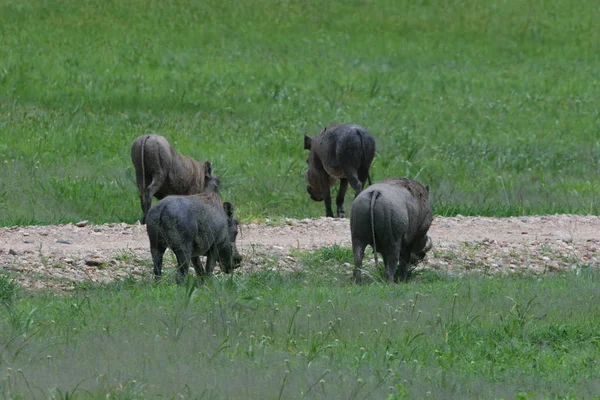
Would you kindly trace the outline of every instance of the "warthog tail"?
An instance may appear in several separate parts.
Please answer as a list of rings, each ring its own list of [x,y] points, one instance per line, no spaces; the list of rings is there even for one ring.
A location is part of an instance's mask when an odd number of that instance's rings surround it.
[[[149,136],[145,135],[142,141],[141,150],[141,159],[142,179],[142,187],[143,191],[142,192],[142,196],[144,195],[145,187],[146,189],[145,174],[145,164],[144,160],[145,152],[145,145],[147,140]]]
[[[363,134],[359,129],[357,132],[360,138],[361,143],[362,161],[365,166],[367,164],[366,159],[366,155],[364,145],[364,141]],[[369,186],[372,184],[370,174],[368,168],[367,170],[367,178]]]
[[[140,191],[141,193],[142,203],[144,206],[146,203],[146,190],[147,190],[145,178],[145,160],[144,162],[145,154],[145,146],[146,142],[150,136],[146,134],[142,140],[141,149],[141,159],[142,181],[142,187]],[[144,224],[146,219],[146,215],[149,210],[145,209],[145,206],[143,208],[143,214],[141,223]]]
[[[376,269],[378,266],[378,261],[376,245],[375,231],[374,222],[374,211],[375,201],[378,196],[381,193],[377,191],[373,191],[371,194],[370,209],[371,228],[372,234],[372,245],[374,254],[375,264]]]

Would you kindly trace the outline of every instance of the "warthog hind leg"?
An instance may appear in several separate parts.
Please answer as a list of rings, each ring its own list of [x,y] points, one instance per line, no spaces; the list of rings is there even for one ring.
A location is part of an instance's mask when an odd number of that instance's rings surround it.
[[[192,263],[196,273],[197,277],[202,281],[205,276],[205,270],[200,258],[200,256],[196,256],[192,257]]]
[[[178,249],[173,251],[174,252],[178,262],[178,268],[176,277],[176,281],[178,285],[184,284],[185,277],[189,269],[191,262],[191,252],[186,249]]]
[[[399,256],[399,261],[397,270],[394,278],[396,282],[400,281],[405,283],[408,279],[409,268],[411,257],[411,252],[409,246],[403,246],[400,251]]]
[[[152,205],[152,194],[151,196],[150,191],[148,188],[144,188],[140,193],[141,193],[140,197],[143,214],[141,222],[142,224],[146,224],[145,223],[146,216]]]
[[[394,282],[397,268],[399,260],[399,252],[397,248],[392,248],[390,249],[386,249],[383,253],[383,258],[385,266],[385,271],[386,279],[390,282]]]
[[[345,178],[341,178],[339,187],[338,192],[336,197],[337,217],[340,218],[344,218],[345,216],[344,204],[345,196],[347,190],[348,184],[348,180]]]
[[[351,169],[353,170],[349,170],[345,171],[346,176],[348,182],[355,192],[355,198],[362,191],[364,186],[362,181],[359,178],[356,171],[356,170]]]
[[[154,276],[156,280],[160,279],[162,276],[162,270],[163,256],[166,249],[165,247],[153,246],[151,248],[151,253],[153,261],[153,268]]]
[[[142,198],[143,222],[144,224],[146,215],[150,209],[152,204],[152,199],[157,193],[160,189],[164,183],[166,179],[166,172],[162,170],[156,172],[147,188],[142,188],[145,190],[140,191]]]
[[[207,255],[205,270],[205,276],[209,277],[212,276],[218,255],[218,254],[215,249],[210,249]]]
[[[354,263],[353,278],[356,283],[362,283],[362,263],[366,246],[364,243],[357,241],[353,241],[352,246],[353,244]]]

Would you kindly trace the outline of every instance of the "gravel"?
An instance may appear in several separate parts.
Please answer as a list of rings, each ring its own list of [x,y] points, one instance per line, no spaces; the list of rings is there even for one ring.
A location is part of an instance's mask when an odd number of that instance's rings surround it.
[[[600,261],[600,218],[596,216],[549,215],[506,218],[470,217],[436,217],[430,231],[435,246],[419,267],[457,275],[472,273],[495,274],[527,273],[538,275],[587,267],[596,268]],[[145,226],[122,224],[89,225],[86,220],[79,223],[51,226],[20,226],[0,228],[0,268],[28,290],[52,289],[59,291],[72,291],[76,284],[82,282],[103,283],[132,276],[137,279],[151,279],[152,266]],[[314,219],[285,219],[275,224],[252,223],[243,225],[237,246],[245,258],[242,268],[235,273],[249,273],[268,268],[286,273],[304,268],[295,255],[300,251],[311,251],[329,245],[351,246],[349,219],[318,218]],[[166,256],[167,270],[174,265],[174,256]],[[352,266],[346,266],[350,277]]]

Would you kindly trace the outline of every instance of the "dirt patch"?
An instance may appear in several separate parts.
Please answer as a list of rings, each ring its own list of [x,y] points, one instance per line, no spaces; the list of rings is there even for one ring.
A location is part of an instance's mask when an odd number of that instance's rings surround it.
[[[471,272],[502,273],[524,272],[537,274],[583,267],[597,267],[600,262],[600,218],[596,216],[554,215],[507,218],[463,217],[435,218],[430,231],[435,247],[420,267],[458,274]],[[71,290],[77,282],[107,282],[129,276],[149,279],[151,275],[151,261],[145,226],[121,224],[87,225],[81,227],[71,224],[52,226],[32,226],[0,228],[0,266],[3,272],[15,277],[20,284],[29,289],[55,288],[61,290]],[[301,220],[285,219],[281,225],[249,224],[243,225],[238,247],[246,259],[239,273],[249,273],[267,268],[288,272],[302,268],[292,250],[307,251],[330,245],[351,246],[349,219],[318,218]],[[173,256],[167,259],[167,267],[173,266]]]

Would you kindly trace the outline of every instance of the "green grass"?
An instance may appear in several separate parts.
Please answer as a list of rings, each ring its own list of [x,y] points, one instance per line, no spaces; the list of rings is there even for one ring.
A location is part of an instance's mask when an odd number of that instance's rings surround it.
[[[590,0],[580,2],[508,0],[498,2],[454,0],[443,2],[393,0],[328,2],[259,0],[250,2],[214,1],[146,1],[2,0],[0,8],[0,225],[51,223],[88,219],[93,223],[138,220],[140,212],[129,154],[132,139],[148,131],[165,135],[181,153],[212,161],[223,182],[223,197],[235,203],[242,219],[320,216],[324,206],[309,200],[303,179],[306,155],[302,148],[302,135],[338,121],[365,125],[377,139],[378,150],[371,173],[375,180],[404,175],[429,184],[436,214],[515,215],[537,213],[598,213],[600,154],[598,92],[600,30],[596,29],[597,3]]]
[[[521,276],[456,278],[438,273],[424,273],[404,285],[373,284],[358,286],[332,275],[326,266],[320,272],[284,275],[270,271],[244,276],[216,277],[203,287],[178,287],[169,280],[157,285],[129,280],[104,286],[83,285],[68,296],[22,294],[0,308],[0,393],[6,398],[110,398],[129,399],[156,398],[340,399],[463,398],[509,399],[518,398],[543,399],[594,398],[600,390],[599,290],[600,274],[588,270],[563,274],[551,274],[542,279]]]

